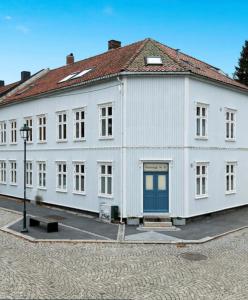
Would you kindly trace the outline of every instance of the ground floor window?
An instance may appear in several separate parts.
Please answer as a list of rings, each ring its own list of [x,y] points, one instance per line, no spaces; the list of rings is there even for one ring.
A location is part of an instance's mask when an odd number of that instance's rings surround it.
[[[17,182],[17,165],[16,161],[11,161],[10,164],[10,184],[15,185]]]
[[[73,178],[74,183],[74,187],[73,191],[76,193],[84,193],[85,191],[85,164],[82,162],[74,162],[74,174]]]
[[[57,184],[56,189],[57,191],[66,192],[67,190],[67,167],[66,162],[57,162]]]
[[[197,163],[196,166],[196,198],[207,197],[208,191],[207,192],[208,176],[208,164],[206,163]]]
[[[38,188],[45,189],[46,187],[46,162],[38,162]]]
[[[33,165],[32,161],[27,161],[26,164],[26,186],[28,187],[32,187],[33,185]]]
[[[0,183],[2,184],[6,184],[6,162],[4,161],[0,161]]]
[[[235,193],[236,191],[236,164],[235,162],[231,162],[226,164],[226,193]]]
[[[112,164],[110,163],[101,163],[99,166],[100,170],[99,181],[99,192],[101,196],[112,196],[112,188],[113,182],[112,184],[113,179],[112,168]]]

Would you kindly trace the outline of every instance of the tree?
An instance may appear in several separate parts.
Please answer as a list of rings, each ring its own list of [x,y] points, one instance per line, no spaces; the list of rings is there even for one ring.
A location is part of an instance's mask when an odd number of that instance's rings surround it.
[[[235,67],[236,70],[234,74],[237,81],[244,84],[248,86],[248,40],[246,40],[244,45],[240,54],[239,62],[237,67]]]

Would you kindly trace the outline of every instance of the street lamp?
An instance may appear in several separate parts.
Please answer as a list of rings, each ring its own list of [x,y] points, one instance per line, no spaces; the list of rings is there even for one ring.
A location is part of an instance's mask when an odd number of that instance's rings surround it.
[[[26,142],[28,138],[31,131],[31,127],[30,129],[27,124],[24,124],[22,128],[21,126],[20,133],[22,139],[23,137],[24,143],[24,193],[23,210],[23,227],[21,231],[23,233],[28,232],[27,226],[26,223]]]

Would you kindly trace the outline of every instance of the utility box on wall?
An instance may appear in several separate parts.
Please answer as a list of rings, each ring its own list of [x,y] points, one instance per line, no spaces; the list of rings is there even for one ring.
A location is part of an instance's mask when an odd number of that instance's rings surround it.
[[[111,223],[113,221],[118,219],[118,206],[115,206],[104,203],[100,203],[99,215],[99,219],[104,222]]]

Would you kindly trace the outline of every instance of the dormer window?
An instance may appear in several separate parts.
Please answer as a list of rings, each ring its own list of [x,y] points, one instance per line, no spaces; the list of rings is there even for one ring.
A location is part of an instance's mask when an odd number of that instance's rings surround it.
[[[145,58],[146,64],[147,65],[160,65],[164,64],[162,62],[162,58],[160,57],[147,57]]]
[[[93,69],[86,69],[86,70],[75,72],[74,72],[71,74],[67,76],[58,82],[60,83],[73,79],[81,77]]]

